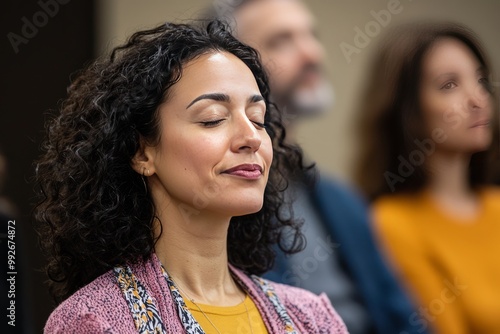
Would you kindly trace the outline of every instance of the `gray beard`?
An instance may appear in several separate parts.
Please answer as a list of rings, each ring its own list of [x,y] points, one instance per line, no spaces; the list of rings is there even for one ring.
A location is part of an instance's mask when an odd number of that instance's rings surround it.
[[[335,97],[333,87],[328,81],[325,80],[313,90],[297,92],[298,91],[291,91],[280,99],[282,103],[279,103],[281,111],[287,120],[293,120],[299,118],[303,118],[316,117],[325,113],[331,109],[334,103],[334,99]]]

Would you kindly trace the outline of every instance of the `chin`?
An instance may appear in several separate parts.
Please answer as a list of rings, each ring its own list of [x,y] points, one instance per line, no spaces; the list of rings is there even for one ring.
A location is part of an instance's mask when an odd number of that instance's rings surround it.
[[[491,136],[487,136],[480,138],[476,138],[469,143],[474,153],[488,150],[491,146],[492,142],[492,140]]]
[[[258,204],[257,202],[255,205],[248,205],[243,208],[241,209],[243,210],[239,210],[241,213],[237,215],[240,216],[252,214],[259,212],[262,208],[263,207],[262,203]]]
[[[327,111],[333,104],[333,91],[330,87],[323,84],[320,84],[313,87],[310,87],[307,89],[298,90],[293,98],[293,104],[300,114],[319,114]]]
[[[472,154],[479,153],[487,151],[490,147],[489,145],[476,145],[478,146],[474,146],[468,151]]]
[[[482,152],[486,151],[490,148],[491,144],[491,142],[481,142],[483,143],[477,142],[470,142],[464,151],[470,153],[468,154],[473,154]]]
[[[231,206],[231,210],[230,211],[231,216],[242,216],[252,214],[259,212],[262,208],[263,207],[263,203],[262,199],[253,201],[251,200],[245,199],[241,199],[243,200],[235,202],[234,205],[230,205],[234,203],[227,203],[226,209],[230,209]]]

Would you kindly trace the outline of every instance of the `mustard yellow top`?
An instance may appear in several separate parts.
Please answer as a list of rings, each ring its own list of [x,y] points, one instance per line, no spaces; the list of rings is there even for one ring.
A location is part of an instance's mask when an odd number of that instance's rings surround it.
[[[184,302],[196,320],[207,334],[218,334],[218,330],[222,334],[245,333],[264,334],[268,333],[262,318],[256,306],[248,295],[243,302],[235,306],[224,307],[193,303],[185,297]]]
[[[464,219],[443,211],[426,191],[415,195],[398,195],[382,197],[374,203],[373,210],[376,233],[399,275],[421,307],[408,319],[417,329],[430,327],[435,329],[437,333],[466,334],[476,333],[481,334],[500,334],[500,188],[491,188],[479,191],[480,211],[475,218]]]

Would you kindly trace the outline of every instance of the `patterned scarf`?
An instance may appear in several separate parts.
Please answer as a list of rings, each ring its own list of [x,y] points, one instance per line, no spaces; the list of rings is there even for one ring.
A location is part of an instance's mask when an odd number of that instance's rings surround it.
[[[135,326],[140,334],[167,334],[157,308],[153,300],[139,280],[135,276],[129,266],[118,266],[114,268],[114,273],[118,284],[123,293],[134,320]],[[162,273],[167,283],[173,299],[176,305],[179,318],[187,334],[205,334],[204,331],[186,306],[184,301],[178,289],[162,265],[161,267]],[[284,325],[287,334],[298,334],[293,323],[284,306],[281,302],[276,294],[272,285],[266,280],[253,275],[251,277],[254,283],[261,288],[265,295],[274,307]]]

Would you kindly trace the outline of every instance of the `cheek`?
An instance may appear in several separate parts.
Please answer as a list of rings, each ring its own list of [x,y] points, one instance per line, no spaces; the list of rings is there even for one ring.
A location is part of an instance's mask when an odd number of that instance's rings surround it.
[[[489,94],[484,99],[484,106],[485,104],[484,112],[486,116],[487,117],[491,119],[491,118],[495,118],[495,114],[494,110],[495,110],[494,104],[495,106],[495,101],[493,96]]]
[[[432,133],[435,129],[440,128],[448,132],[456,129],[463,124],[463,119],[466,115],[464,114],[465,110],[462,100],[453,95],[427,94],[422,101],[422,113],[424,121],[427,126],[427,133]]]
[[[214,147],[218,146],[211,140],[201,137],[189,136],[185,134],[178,134],[175,136],[170,136],[170,138],[165,138],[162,151],[162,167],[179,177],[183,175],[190,179],[194,176],[190,174],[200,175],[204,175],[200,173],[202,168],[206,169],[214,164],[210,162],[217,156]]]
[[[181,144],[178,149],[178,154],[182,156],[182,161],[186,162],[186,166],[189,170],[198,171],[204,170],[206,175],[207,170],[213,167],[221,158],[226,150],[226,145],[224,139],[217,136],[206,137],[202,136],[185,138]]]
[[[273,158],[273,151],[272,142],[269,136],[267,134],[263,136],[261,146],[259,150],[264,160],[268,166],[268,168],[271,166]]]
[[[268,72],[270,81],[274,89],[279,91],[286,87],[290,82],[298,73],[300,69],[298,62],[294,61],[294,57],[291,55],[286,55],[282,56],[278,51],[271,56],[264,60],[263,59],[263,64],[265,64],[266,71]]]

